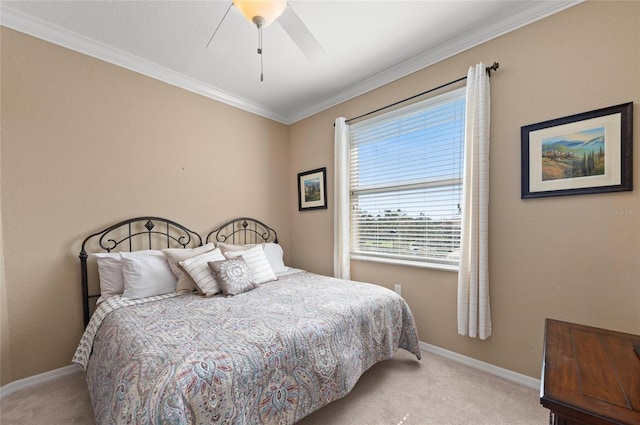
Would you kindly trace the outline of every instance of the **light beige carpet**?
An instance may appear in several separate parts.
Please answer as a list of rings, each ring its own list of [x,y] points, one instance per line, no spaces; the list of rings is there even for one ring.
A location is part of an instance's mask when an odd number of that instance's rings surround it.
[[[436,355],[424,352],[421,362],[404,350],[399,350],[393,359],[377,364],[364,374],[350,394],[303,419],[298,425],[533,425],[544,425],[548,423],[548,411],[539,404],[538,390],[530,389]],[[11,395],[1,400],[0,421],[1,425],[65,425],[72,424],[93,425],[94,421],[83,373],[75,373]]]

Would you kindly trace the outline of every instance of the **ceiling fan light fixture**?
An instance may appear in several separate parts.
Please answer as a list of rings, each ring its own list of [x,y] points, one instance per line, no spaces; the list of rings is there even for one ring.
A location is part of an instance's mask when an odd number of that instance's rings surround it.
[[[287,0],[233,0],[233,3],[240,11],[247,20],[259,27],[266,27],[275,21],[279,17],[281,16],[285,9],[287,4]]]

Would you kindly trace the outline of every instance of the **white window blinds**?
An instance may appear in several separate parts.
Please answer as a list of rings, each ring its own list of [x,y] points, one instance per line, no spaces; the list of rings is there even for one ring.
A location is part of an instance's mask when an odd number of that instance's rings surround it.
[[[350,157],[351,257],[398,261],[420,262],[447,268],[457,268],[459,254],[463,161],[464,157],[465,89],[462,88],[350,126]]]

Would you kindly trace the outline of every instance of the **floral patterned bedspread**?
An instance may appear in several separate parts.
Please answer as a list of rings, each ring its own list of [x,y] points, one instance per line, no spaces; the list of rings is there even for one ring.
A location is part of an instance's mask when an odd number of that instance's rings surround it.
[[[96,311],[74,358],[74,362],[86,365],[86,376],[97,424],[292,424],[334,400],[344,396],[353,388],[361,375],[375,363],[392,357],[399,346],[420,357],[419,344],[414,319],[406,302],[393,291],[376,285],[335,279],[306,272],[300,272],[281,277],[246,293],[231,297],[204,298],[196,295],[180,295],[114,309],[118,296],[109,306],[106,301]]]

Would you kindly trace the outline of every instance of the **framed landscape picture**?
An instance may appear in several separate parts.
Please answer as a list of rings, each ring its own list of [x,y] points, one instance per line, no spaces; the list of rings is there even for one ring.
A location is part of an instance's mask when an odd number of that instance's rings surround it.
[[[618,105],[521,127],[521,199],[530,198],[625,191],[632,191],[632,130],[633,102]]]
[[[298,197],[299,211],[317,209],[327,209],[326,184],[326,167],[300,173],[298,175]]]

